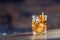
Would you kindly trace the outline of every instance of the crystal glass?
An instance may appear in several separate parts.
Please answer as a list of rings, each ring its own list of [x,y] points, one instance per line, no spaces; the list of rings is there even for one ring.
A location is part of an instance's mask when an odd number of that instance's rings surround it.
[[[45,15],[44,16],[43,11],[41,15],[32,15],[32,31],[33,35],[38,34],[42,34],[47,32],[47,15]]]

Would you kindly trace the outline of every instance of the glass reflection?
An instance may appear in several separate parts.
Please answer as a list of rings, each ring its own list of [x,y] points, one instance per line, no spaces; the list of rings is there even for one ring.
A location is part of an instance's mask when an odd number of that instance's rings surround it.
[[[47,38],[47,36],[45,35],[32,35],[31,40],[46,40]]]

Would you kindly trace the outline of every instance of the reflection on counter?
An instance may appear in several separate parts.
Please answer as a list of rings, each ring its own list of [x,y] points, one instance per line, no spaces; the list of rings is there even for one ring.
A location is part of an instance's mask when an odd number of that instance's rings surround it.
[[[33,35],[31,36],[31,40],[46,40],[47,39],[47,35],[45,34],[43,35]]]

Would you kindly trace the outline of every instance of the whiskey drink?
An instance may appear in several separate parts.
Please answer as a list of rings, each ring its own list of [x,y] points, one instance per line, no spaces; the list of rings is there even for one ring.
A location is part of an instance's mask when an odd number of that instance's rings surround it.
[[[44,15],[43,11],[42,14],[38,16],[34,15],[32,17],[32,32],[34,35],[37,34],[41,34],[46,33],[47,27],[47,15]]]

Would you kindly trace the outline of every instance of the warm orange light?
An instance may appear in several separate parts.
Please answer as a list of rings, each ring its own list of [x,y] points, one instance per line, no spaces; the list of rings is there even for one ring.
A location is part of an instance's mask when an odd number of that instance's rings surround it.
[[[42,12],[42,15],[38,16],[36,20],[36,16],[35,19],[32,19],[32,30],[33,34],[37,34],[44,33],[46,31],[46,27],[47,23],[46,25],[46,20],[44,20],[48,18],[45,18],[44,12]],[[33,21],[34,20],[36,21]]]

